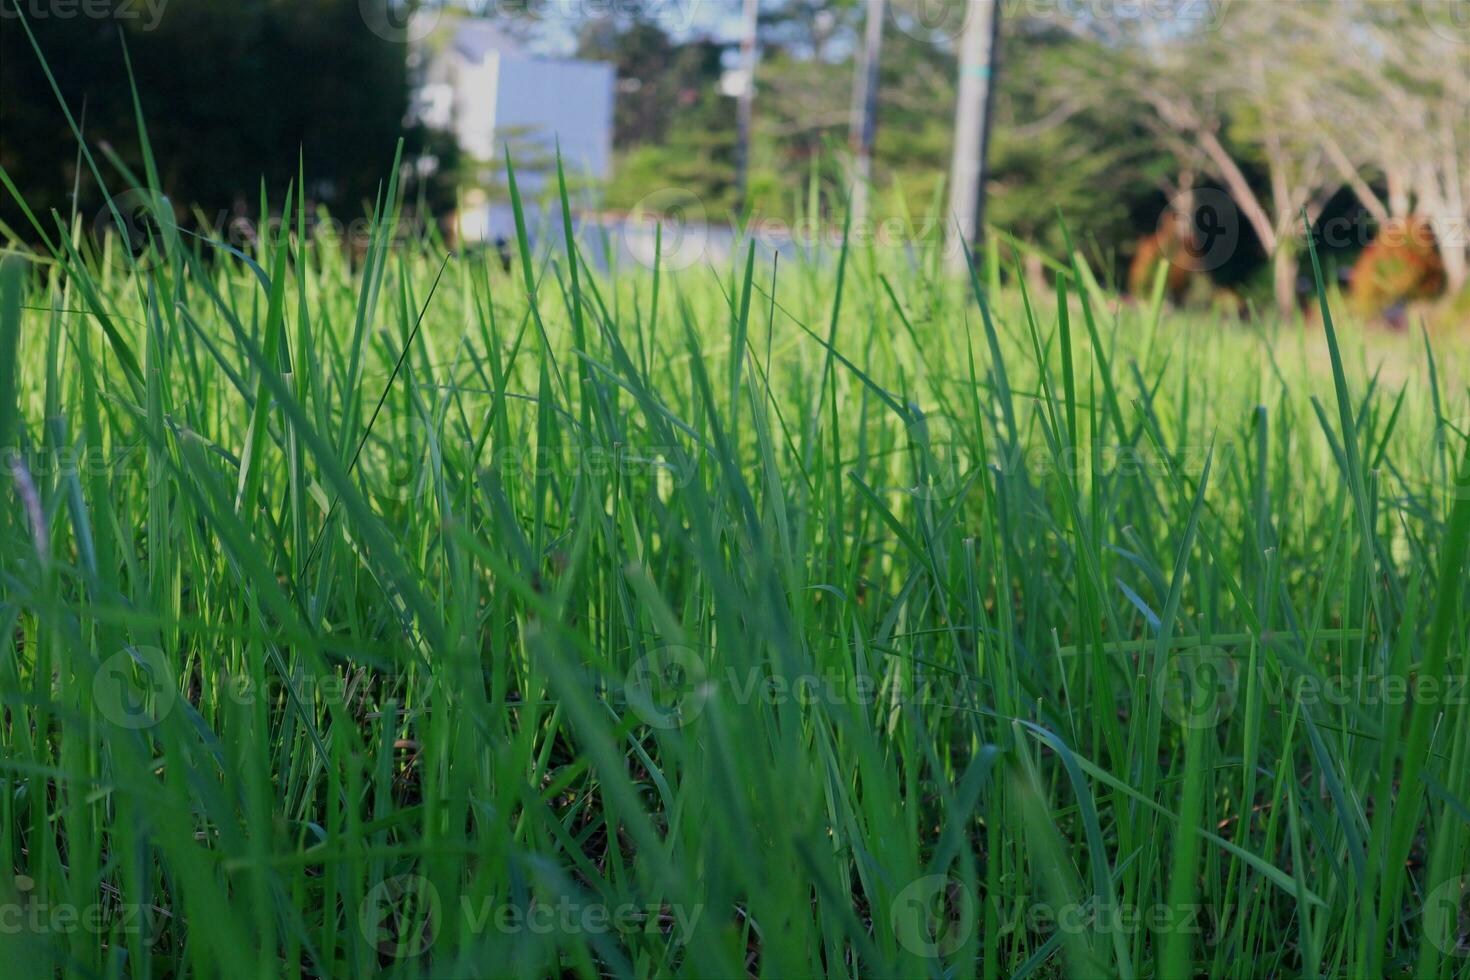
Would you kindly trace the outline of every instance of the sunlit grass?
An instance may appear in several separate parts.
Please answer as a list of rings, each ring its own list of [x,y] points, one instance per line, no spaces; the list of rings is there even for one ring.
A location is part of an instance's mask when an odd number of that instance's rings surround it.
[[[137,255],[60,218],[32,263],[8,259],[0,276],[0,443],[7,451],[0,570],[0,939],[11,975],[135,976],[905,976],[1466,976],[1467,768],[1464,445],[1464,351],[1324,326],[1240,324],[1112,303],[1075,264],[1052,297],[999,288],[993,267],[960,284],[882,248],[841,249],[799,264],[600,271],[583,261],[568,224],[520,235],[515,267],[395,237],[398,188],[388,185],[365,257],[310,239],[299,199],[284,202],[287,229],[244,255],[162,225]],[[157,217],[156,190],[132,200]]]

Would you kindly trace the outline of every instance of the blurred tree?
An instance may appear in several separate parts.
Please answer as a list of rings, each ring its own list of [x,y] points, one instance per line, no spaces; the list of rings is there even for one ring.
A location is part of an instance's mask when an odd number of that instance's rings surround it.
[[[1181,244],[1186,255],[1193,251],[1198,229],[1194,203],[1197,180],[1203,172],[1221,181],[1246,224],[1273,260],[1275,301],[1283,314],[1296,309],[1296,241],[1293,234],[1301,207],[1318,215],[1335,189],[1324,153],[1301,133],[1296,119],[1298,95],[1291,87],[1292,62],[1268,25],[1275,16],[1275,4],[1248,4],[1229,7],[1219,20],[1161,23],[1149,16],[1130,21],[1084,21],[1060,17],[1054,22],[1092,42],[1073,85],[1093,106],[1119,109],[1142,121],[1176,159],[1177,177],[1167,188],[1170,198],[1159,224],[1188,239]],[[1257,164],[1267,172],[1265,186],[1253,178]]]
[[[668,198],[669,203],[681,206],[689,194],[698,199],[710,220],[723,220],[737,202],[738,192],[735,168],[735,101],[708,89],[691,104],[680,107],[670,125],[665,143],[636,145],[620,154],[605,197],[609,207],[628,209],[650,195],[672,189],[681,193]],[[656,201],[649,201],[655,211],[662,210]]]
[[[1319,31],[1319,44],[1330,52],[1338,49],[1333,42],[1350,31],[1362,40],[1363,55],[1350,64],[1337,60],[1331,83],[1319,86],[1325,98],[1342,93],[1358,93],[1358,99],[1339,96],[1334,102],[1341,144],[1328,143],[1366,209],[1386,224],[1389,218],[1403,228],[1411,217],[1424,217],[1437,243],[1449,289],[1458,293],[1470,280],[1470,79],[1470,35],[1461,9],[1433,0],[1412,0],[1391,5],[1357,0],[1332,9],[1332,16],[1312,23]],[[1368,181],[1381,177],[1387,193],[1375,207]]]
[[[780,49],[793,57],[818,61],[845,60],[851,53],[852,34],[861,21],[859,8],[862,4],[853,0],[782,0],[762,4],[759,20],[761,43],[769,47]]]
[[[1057,214],[1063,216],[1079,243],[1089,240],[1102,244],[1110,272],[1121,266],[1121,254],[1137,233],[1133,215],[1147,212],[1162,190],[1167,190],[1174,166],[1167,149],[1150,136],[1138,117],[1123,100],[1090,97],[1086,88],[1077,85],[1079,69],[1094,56],[1090,43],[1044,19],[1015,17],[1006,27],[1006,50],[1016,54],[1005,62],[998,86],[990,161],[988,224],[1059,254],[1065,249]]]
[[[1078,85],[1082,65],[1089,65],[1094,42],[1037,17],[1017,16],[1003,22],[1007,49],[1018,52],[1000,76],[991,149],[989,224],[1058,252],[1063,244],[1057,219],[1059,209],[1076,232],[1101,244],[1112,267],[1135,234],[1135,215],[1148,211],[1173,167],[1171,157],[1124,102],[1090,98]],[[944,221],[941,187],[950,161],[956,68],[953,38],[937,28],[929,34],[900,19],[905,30],[889,29],[882,47],[873,169],[872,219],[905,218],[913,233],[922,233],[928,221]],[[787,218],[801,211],[807,186],[814,173],[827,191],[827,219],[840,223],[847,176],[832,158],[831,149],[842,142],[850,117],[851,52],[827,62],[795,55],[793,46],[770,51],[762,65],[763,89],[757,120],[757,200],[761,208]],[[846,27],[854,45],[862,23],[854,18]],[[913,13],[901,3],[894,5],[893,19],[910,17]]]
[[[578,36],[577,57],[611,62],[616,66],[618,87],[614,113],[614,142],[619,149],[664,142],[681,112],[695,106],[718,84],[722,70],[721,61],[727,46],[704,37],[677,44],[656,21],[640,17],[624,23],[610,17],[590,21]]]
[[[699,198],[710,217],[719,217],[735,200],[735,101],[719,93],[723,56],[730,46],[702,36],[678,43],[655,21],[644,18],[600,18],[584,28],[578,39],[577,56],[614,62],[617,69],[617,91],[614,110],[614,144],[617,155],[614,177],[606,191],[606,203],[613,208],[630,208],[652,193],[673,187]]]

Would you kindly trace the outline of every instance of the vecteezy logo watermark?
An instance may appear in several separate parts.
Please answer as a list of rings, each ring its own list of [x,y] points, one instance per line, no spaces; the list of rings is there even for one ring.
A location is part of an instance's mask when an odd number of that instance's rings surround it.
[[[359,0],[359,9],[363,22],[373,34],[390,43],[413,44],[426,39],[438,26],[445,4],[440,0],[421,2],[417,0]]]
[[[701,199],[685,188],[666,187],[652,192],[635,203],[622,224],[622,235],[625,247],[635,260],[646,267],[677,271],[687,268],[705,257],[709,234],[708,215]]]
[[[155,481],[162,478],[158,467],[149,472],[145,448],[139,443],[105,448],[80,442],[54,447],[25,446],[0,449],[0,472],[8,471],[13,465],[21,465],[35,480],[80,478],[84,483],[98,478],[111,479],[133,474],[145,477],[150,485],[156,485]]]
[[[903,429],[914,476],[911,491],[916,498],[941,502],[951,499],[963,489],[970,468],[968,446],[960,426],[949,416],[942,414],[926,414],[917,405],[909,404],[911,420]]]
[[[674,945],[688,944],[704,911],[704,904],[626,903],[611,906],[598,902],[584,902],[564,893],[554,901],[506,902],[490,897],[476,901],[468,895],[461,895],[457,921],[461,935],[478,936],[493,932],[505,935],[563,936],[646,933],[663,935]],[[436,886],[421,875],[406,872],[381,881],[366,893],[358,917],[363,937],[385,958],[410,959],[427,953],[445,931],[447,909]]]
[[[378,468],[383,475],[382,481],[371,487],[372,496],[382,499],[403,502],[417,501],[428,495],[434,486],[434,446],[438,443],[439,433],[431,429],[429,421],[417,411],[403,414],[383,414],[374,425],[366,448],[382,454],[383,466]]]
[[[397,711],[418,711],[428,705],[438,694],[438,682],[432,677],[415,684],[412,702],[406,706],[402,678],[361,668],[344,673],[329,668],[323,673],[300,672],[288,677],[278,673],[267,674],[260,682],[247,675],[224,675],[224,698],[237,705],[280,704],[290,700],[306,703],[348,707],[356,712],[375,710],[392,698],[398,705]]]
[[[867,675],[834,670],[790,674],[771,670],[768,665],[752,665],[742,669],[730,665],[719,671],[708,669],[694,652],[682,647],[663,648],[640,659],[627,673],[623,689],[624,702],[649,725],[672,729],[695,719],[717,690],[730,702],[743,706],[758,705],[777,706],[791,704],[807,707],[867,707],[878,703],[880,694],[877,682]],[[946,698],[938,702],[937,711],[945,711],[964,696],[934,684]]]
[[[139,23],[143,31],[154,31],[161,22],[169,0],[0,0],[0,19],[6,20],[24,18],[29,21],[87,19]]]
[[[405,958],[417,957],[429,949],[441,931],[443,911],[438,889],[428,879],[416,874],[400,874],[379,882],[365,896],[359,912],[359,925],[363,935],[382,955]]]
[[[1225,651],[1213,646],[1200,646],[1172,652],[1155,680],[1155,692],[1166,715],[1185,728],[1207,728],[1216,726],[1233,711],[1236,699],[1237,681],[1235,662]]]
[[[1470,0],[1423,0],[1414,6],[1432,31],[1440,37],[1457,44],[1470,44]]]
[[[916,879],[900,891],[890,905],[890,924],[900,945],[914,955],[926,958],[946,958],[961,948],[973,936],[977,921],[975,897],[961,879],[947,875],[933,874]]]
[[[153,944],[161,934],[170,916],[168,912],[155,906],[121,902],[102,901],[80,906],[69,902],[51,902],[36,893],[36,881],[27,875],[15,875],[10,889],[0,889],[0,936],[64,937],[79,934],[94,936],[117,934],[143,937],[145,947]]]
[[[693,456],[672,445],[619,445],[611,448],[571,443],[554,446],[528,446],[511,442],[493,449],[493,465],[503,480],[522,479],[530,481],[546,476],[562,478],[590,477],[598,480],[612,476],[630,478],[643,475],[668,484],[669,489],[684,489],[696,477],[697,469]]]
[[[963,31],[972,5],[970,0],[900,0],[892,6],[891,14],[894,22],[900,32],[924,43],[930,43],[957,38]]]
[[[841,671],[805,672],[794,675],[774,673],[755,666],[745,669],[743,679],[734,667],[726,668],[723,684],[735,702],[744,705],[762,703],[773,706],[784,704],[842,706],[867,706],[876,704],[879,692],[876,683],[868,675],[847,673]]]
[[[1240,244],[1242,219],[1233,199],[1226,192],[1213,188],[1197,188],[1174,195],[1160,215],[1155,234],[1163,257],[1173,265],[1190,272],[1208,272],[1218,269],[1232,258]]]
[[[1062,934],[1115,933],[1132,936],[1146,932],[1154,934],[1177,933],[1198,936],[1204,945],[1209,946],[1219,939],[1224,918],[1216,907],[1192,903],[1139,905],[1131,902],[1112,900],[1100,902],[1091,897],[1085,901],[1056,905],[1046,902],[1031,902],[1013,918],[1034,935]]]
[[[1470,957],[1470,875],[1463,875],[1442,882],[1428,892],[1425,899],[1423,918],[1425,933],[1430,942],[1443,954],[1455,957]]]
[[[177,236],[176,221],[172,205],[168,198],[144,188],[131,188],[112,197],[98,210],[93,223],[94,234],[99,244],[110,234],[117,235],[127,261],[142,269],[150,268],[162,259]]]
[[[104,660],[94,677],[92,690],[94,702],[104,718],[121,728],[136,730],[150,727],[159,723],[172,711],[180,695],[174,673],[163,650],[148,646],[129,646]]]
[[[1413,703],[1439,707],[1470,704],[1470,676],[1452,673],[1441,676],[1390,674],[1362,674],[1357,676],[1300,674],[1285,679],[1263,669],[1260,673],[1260,689],[1264,702],[1273,706],[1288,706],[1350,708],[1402,707]]]
[[[686,945],[692,938],[693,932],[704,911],[704,905],[622,903],[613,907],[597,902],[582,902],[563,894],[554,902],[536,901],[523,905],[486,900],[473,907],[467,895],[461,899],[461,908],[466,932],[470,935],[480,935],[490,931],[511,935],[527,933],[540,936],[657,933],[667,936],[674,945]]]
[[[624,695],[628,704],[645,723],[655,728],[674,729],[690,722],[702,712],[708,697],[707,674],[703,661],[693,649],[671,644],[654,650],[634,663],[624,677]]]

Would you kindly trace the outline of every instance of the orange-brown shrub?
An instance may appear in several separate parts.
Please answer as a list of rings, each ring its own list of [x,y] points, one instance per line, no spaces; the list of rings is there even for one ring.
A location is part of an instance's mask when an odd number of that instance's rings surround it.
[[[1165,286],[1165,295],[1176,304],[1183,300],[1198,272],[1196,267],[1198,262],[1179,230],[1177,216],[1170,210],[1163,215],[1155,232],[1140,239],[1128,271],[1127,283],[1129,293],[1137,297],[1148,297],[1152,292],[1157,263],[1164,261],[1169,263]]]
[[[1423,219],[1412,217],[1407,219],[1394,219],[1383,226],[1376,237],[1360,255],[1352,269],[1349,292],[1350,300],[1355,310],[1365,316],[1377,316],[1402,303],[1434,297],[1444,290],[1445,272],[1432,228]]]

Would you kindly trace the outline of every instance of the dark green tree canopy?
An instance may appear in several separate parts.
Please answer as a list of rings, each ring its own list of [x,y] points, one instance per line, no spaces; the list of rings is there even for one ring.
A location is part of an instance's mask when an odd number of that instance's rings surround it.
[[[126,44],[164,189],[176,203],[197,206],[209,219],[241,209],[254,214],[262,179],[280,201],[280,190],[298,174],[298,149],[308,178],[307,198],[345,216],[358,214],[386,175],[408,106],[407,46],[369,31],[356,0],[191,0],[168,5],[155,24],[143,19],[32,18],[29,23],[71,110],[83,120],[92,146],[107,146],[133,168],[141,161],[123,48]],[[0,162],[37,214],[70,210],[78,149],[23,26],[12,10],[0,22]],[[83,172],[81,210],[90,215],[103,201],[93,179]],[[26,230],[15,203],[0,200],[0,218],[21,234]],[[106,173],[112,193],[126,187],[122,174]]]

